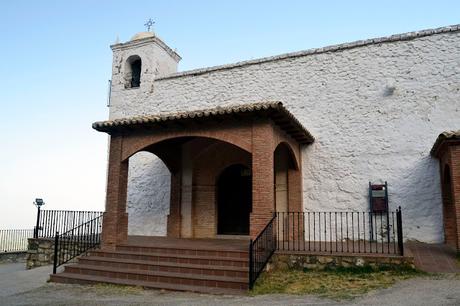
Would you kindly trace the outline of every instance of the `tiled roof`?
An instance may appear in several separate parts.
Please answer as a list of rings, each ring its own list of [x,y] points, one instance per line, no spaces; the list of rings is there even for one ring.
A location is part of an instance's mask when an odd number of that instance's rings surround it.
[[[437,152],[442,143],[447,140],[456,140],[460,141],[460,130],[455,130],[457,131],[446,131],[440,134],[439,135],[436,140],[430,152],[430,153],[432,156],[436,156],[437,154]]]
[[[160,130],[166,123],[179,122],[183,123],[195,121],[202,121],[214,118],[228,118],[248,116],[259,117],[267,117],[273,120],[282,129],[288,134],[300,143],[305,144],[313,142],[314,138],[306,128],[285,108],[281,102],[277,101],[273,102],[263,102],[222,107],[218,107],[209,109],[161,114],[157,114],[138,116],[105,121],[101,121],[93,123],[92,127],[98,131],[111,133],[127,129],[140,128],[147,126],[157,126]]]

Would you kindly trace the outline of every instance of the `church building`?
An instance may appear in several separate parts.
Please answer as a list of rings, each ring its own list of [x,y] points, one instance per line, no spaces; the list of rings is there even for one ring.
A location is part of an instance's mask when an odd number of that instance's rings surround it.
[[[401,240],[448,244],[459,250],[460,235],[460,25],[446,27],[364,40],[189,71],[177,71],[181,56],[153,32],[137,33],[128,42],[112,44],[113,62],[108,120],[93,123],[93,129],[110,135],[106,208],[102,231],[102,249],[110,251],[129,243],[131,237],[166,237],[176,241],[215,241],[228,249],[241,240],[246,251],[250,239],[256,239],[277,215],[277,227],[280,223],[280,213],[298,213],[288,220],[283,220],[278,235],[284,235],[292,222],[293,230],[287,240],[297,235],[305,242],[311,213],[331,212],[319,226],[328,227],[326,241],[332,240],[334,225],[337,238],[337,212],[368,212],[374,209],[370,198],[377,189],[385,192],[386,225],[396,227],[388,214],[400,209],[402,220]]]

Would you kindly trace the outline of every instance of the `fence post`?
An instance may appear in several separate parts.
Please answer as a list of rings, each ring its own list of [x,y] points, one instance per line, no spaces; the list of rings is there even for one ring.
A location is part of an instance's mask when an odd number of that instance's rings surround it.
[[[249,248],[249,289],[251,290],[253,287],[253,269],[254,271],[253,262],[253,241],[254,240],[250,239]]]
[[[37,206],[37,214],[36,225],[34,231],[34,238],[38,238],[38,234],[40,221],[40,213],[41,211],[40,206]]]
[[[53,274],[56,274],[58,259],[58,249],[59,237],[59,233],[60,232],[56,231],[54,243],[54,251],[53,268]]]
[[[397,229],[398,241],[398,245],[401,257],[402,256],[404,256],[403,236],[402,223],[402,213],[400,205],[399,207],[396,214],[397,216]]]

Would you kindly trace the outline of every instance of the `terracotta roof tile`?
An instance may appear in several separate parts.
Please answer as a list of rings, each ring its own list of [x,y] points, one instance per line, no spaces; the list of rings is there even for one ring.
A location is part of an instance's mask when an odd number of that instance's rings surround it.
[[[451,131],[446,131],[440,134],[439,135],[436,140],[430,152],[431,155],[433,156],[437,156],[437,152],[443,142],[447,140],[459,140],[460,142],[460,130],[453,130]]]
[[[245,113],[255,116],[265,116],[270,118],[283,129],[284,125],[289,125],[289,131],[285,130],[289,134],[301,144],[314,142],[314,138],[310,133],[278,100],[273,102],[265,102],[237,105],[200,110],[160,114],[145,115],[97,122],[93,123],[92,127],[98,131],[111,133],[129,128],[138,128],[144,126],[153,126],[162,123],[184,121],[202,120],[207,118],[218,117],[224,117],[230,115],[241,115]],[[284,122],[282,127],[281,122]]]

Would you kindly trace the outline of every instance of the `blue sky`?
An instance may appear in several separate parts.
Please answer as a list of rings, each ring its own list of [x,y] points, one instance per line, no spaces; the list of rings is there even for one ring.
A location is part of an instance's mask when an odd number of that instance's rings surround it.
[[[149,17],[156,21],[155,32],[184,58],[179,65],[179,70],[187,70],[357,40],[460,23],[460,1],[208,1],[9,1],[1,0],[0,7],[1,47],[0,100],[2,140],[0,154],[0,189],[1,201],[0,228],[32,227],[35,211],[32,202],[35,197],[44,197],[47,209],[104,210],[107,137],[91,129],[91,122],[107,118],[107,81],[110,77],[112,55],[109,46],[119,37],[120,41],[126,41],[137,32],[145,30],[143,25]]]

